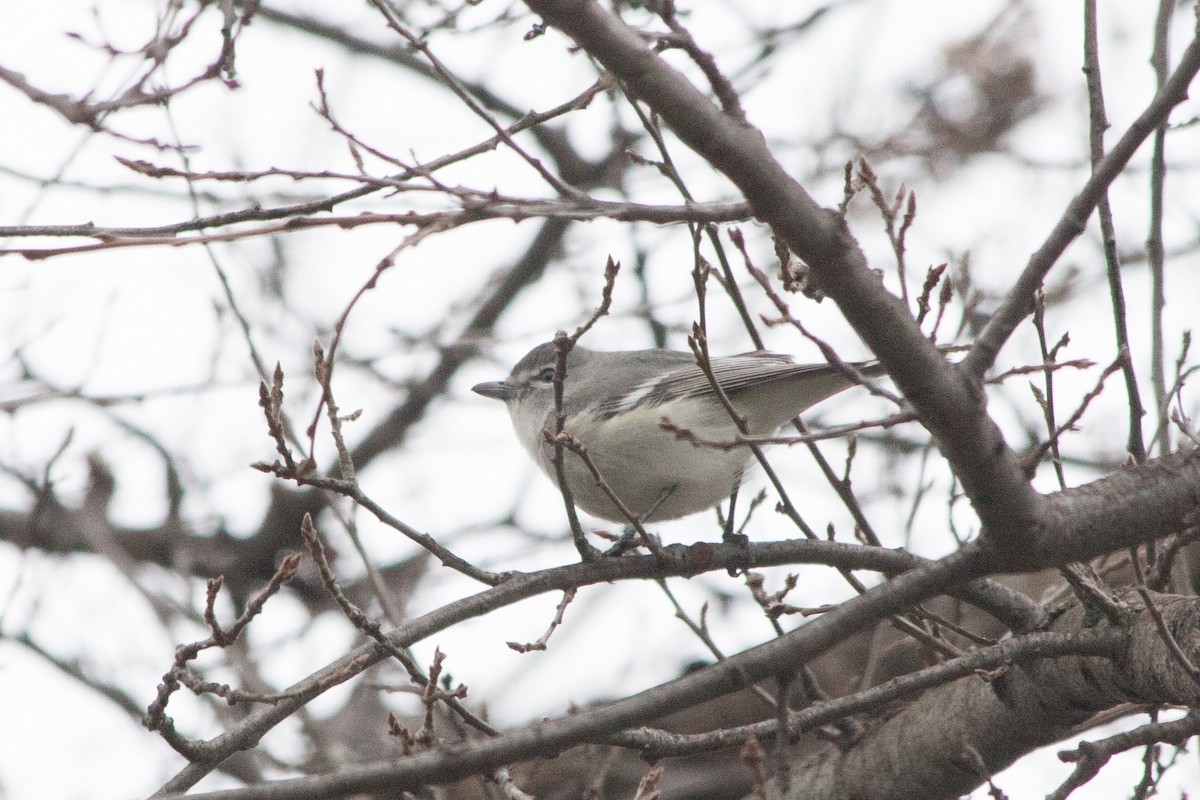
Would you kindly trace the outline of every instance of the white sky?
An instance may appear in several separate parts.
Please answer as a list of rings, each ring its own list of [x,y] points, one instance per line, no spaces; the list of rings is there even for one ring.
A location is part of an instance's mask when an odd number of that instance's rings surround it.
[[[13,351],[45,382],[99,396],[172,390],[216,380],[218,388],[120,405],[111,413],[152,433],[185,460],[185,518],[199,531],[251,532],[266,506],[271,480],[246,465],[274,457],[257,404],[257,380],[208,254],[199,247],[126,249],[29,263],[11,256],[0,263],[0,402],[34,393]],[[500,407],[468,393],[473,382],[500,377],[530,345],[580,321],[598,293],[600,268],[609,254],[631,265],[634,242],[645,247],[656,310],[666,322],[687,326],[695,315],[687,239],[676,229],[639,228],[633,237],[611,222],[578,225],[556,270],[505,313],[493,357],[470,364],[403,446],[362,473],[363,487],[396,514],[496,569],[531,569],[571,559],[568,546],[527,549],[487,526],[514,506],[523,525],[551,537],[563,531],[559,494],[526,463]],[[379,148],[427,160],[487,137],[485,126],[441,91],[259,21],[239,39],[237,92],[210,83],[181,96],[170,108],[123,113],[112,126],[131,136],[187,141],[194,170],[289,168],[354,171],[345,146],[312,111],[318,67],[339,121]],[[1003,292],[1081,184],[1086,149],[1078,5],[1041,2],[1031,12],[1038,80],[1051,105],[1011,136],[1012,150],[1035,164],[1062,164],[1062,169],[1021,169],[1005,158],[984,159],[939,181],[905,162],[878,166],[886,186],[906,181],[918,194],[920,213],[908,246],[916,286],[926,267],[969,252],[981,288]],[[862,2],[838,13],[771,75],[744,82],[746,109],[787,163],[826,205],[840,200],[840,183],[821,169],[855,154],[847,145],[818,157],[809,146],[835,128],[871,137],[912,113],[908,89],[937,74],[943,45],[971,34],[1003,3]],[[502,724],[563,712],[567,705],[667,681],[703,651],[647,587],[613,586],[582,591],[548,654],[515,655],[503,643],[539,637],[559,598],[543,597],[451,629],[416,648],[426,662],[435,644],[450,654],[452,671]],[[177,770],[181,761],[155,736],[18,645],[0,641],[0,797],[119,798],[147,794]],[[175,165],[167,153],[75,128],[0,84],[0,224],[155,225],[191,215],[178,184],[149,182],[119,165],[115,156]],[[176,645],[203,634],[180,626],[165,639],[145,602],[113,568],[93,557],[57,558],[0,545],[0,604],[6,634],[26,628],[44,647],[149,701]],[[378,226],[313,232],[216,246],[212,251],[254,324],[253,339],[268,365],[280,360],[288,376],[288,408],[302,428],[311,416],[310,348],[405,231]],[[528,242],[537,223],[494,222],[463,228],[407,251],[354,312],[342,352],[371,360],[398,383],[431,364],[429,348],[401,346],[402,336],[436,331],[440,343],[458,332],[465,301]],[[112,522],[132,526],[158,523],[166,511],[159,456],[95,408],[63,399],[0,417],[0,460],[36,474],[66,441],[51,478],[69,503],[85,488],[87,455],[96,451],[118,470]],[[148,34],[158,2],[58,0],[53,15],[37,4],[9,4],[0,31],[0,62],[47,90],[104,96],[129,79],[133,62],[115,64],[65,33],[136,49]],[[565,57],[557,34],[523,43],[519,25],[455,40],[435,34],[431,46],[466,78],[487,78],[521,105],[544,110],[581,90],[593,77],[583,59]],[[1115,137],[1143,107],[1154,83],[1148,65],[1149,7],[1103,4],[1106,99]],[[1095,225],[1055,269],[1053,284],[1074,268],[1076,292],[1050,319],[1051,335],[1072,334],[1067,355],[1106,362],[1114,356]],[[282,686],[325,664],[349,646],[344,626],[324,618],[309,627],[298,606],[278,597],[253,632],[278,655],[263,670]],[[751,52],[746,14],[765,25],[798,19],[814,4],[680,4],[697,39],[733,72]],[[1181,167],[1168,181],[1167,249],[1195,240],[1197,132],[1171,137]],[[523,196],[547,196],[550,190],[510,153],[500,151],[441,174],[446,181]],[[919,476],[860,460],[860,475],[886,474],[865,505],[892,545],[902,543],[909,505],[885,489],[911,490]],[[369,432],[402,392],[346,366],[335,383],[343,410],[364,410],[347,435]],[[1119,459],[1125,443],[1120,391],[1099,400],[1070,444],[1078,454]],[[1131,251],[1145,241],[1145,151],[1114,189],[1119,241]],[[628,275],[618,283],[614,313],[594,331],[609,347],[650,345]],[[1195,252],[1173,264],[1167,324],[1172,349],[1200,306]],[[771,635],[759,612],[737,604],[712,613],[715,635],[729,653]],[[997,782],[1014,797],[1031,796],[1069,771],[1053,757],[1057,747],[1026,759]],[[912,549],[932,556],[949,549],[941,483],[917,518]],[[866,353],[828,301],[803,306],[805,323],[852,358]],[[1146,368],[1147,271],[1138,265],[1125,273],[1136,359]],[[212,58],[217,17],[210,13],[166,74],[176,84]],[[1025,383],[997,392],[990,411],[1019,442],[1033,407]],[[806,570],[795,604],[817,605],[846,597],[848,589],[825,570]],[[412,601],[423,612],[476,588],[457,576],[435,572]],[[384,564],[414,548],[364,517],[359,521],[372,556]],[[607,144],[607,117],[600,113],[570,119],[572,139],[589,155]],[[890,264],[876,217],[860,197],[852,220],[874,262]],[[694,612],[715,593],[739,591],[722,575],[676,584],[682,604]],[[806,513],[846,534],[850,520],[826,490],[802,495]],[[856,394],[817,412],[822,421],[850,421],[881,413],[877,402]],[[188,734],[215,733],[207,710],[180,693],[170,711]],[[748,349],[735,316],[718,306],[710,326],[721,353]],[[339,213],[439,206],[440,198],[409,194],[346,205]],[[649,169],[631,175],[631,189],[642,202],[675,202],[675,194]],[[359,35],[393,41],[376,15],[358,4],[338,11]],[[790,485],[820,484],[813,466],[797,451],[775,459]],[[716,537],[707,516],[661,526],[667,542]],[[1073,796],[1099,799],[1138,768],[1136,752],[1107,767],[1120,782],[1097,781]],[[262,282],[280,245],[287,308],[273,303]],[[689,184],[701,199],[730,199],[729,186],[689,169]],[[1095,373],[1061,378],[1062,408],[1071,408],[1096,380]],[[199,603],[201,590],[152,574],[147,584],[183,602]],[[787,330],[773,330],[770,346],[812,360],[816,349]],[[28,508],[29,497],[17,482],[0,475],[0,508]],[[249,188],[298,198],[326,190],[281,179]],[[1036,340],[1023,328],[1003,355],[1008,365],[1032,359]],[[1161,789],[1167,798],[1200,777],[1191,755]],[[490,0],[464,13],[463,27],[483,23],[505,7]],[[265,744],[287,754],[299,746],[296,730],[285,724]],[[767,503],[753,528],[767,539],[781,535]],[[318,714],[332,712],[345,693],[334,692],[313,705]],[[44,191],[24,176],[56,176],[65,184]],[[329,525],[326,536],[348,554],[345,537]],[[112,186],[108,193],[71,189],[72,183]],[[233,199],[246,187],[207,185]],[[826,447],[840,465],[844,443]],[[1095,477],[1072,469],[1072,483]],[[1176,118],[1198,114],[1193,101]],[[693,160],[675,148],[685,170]]]

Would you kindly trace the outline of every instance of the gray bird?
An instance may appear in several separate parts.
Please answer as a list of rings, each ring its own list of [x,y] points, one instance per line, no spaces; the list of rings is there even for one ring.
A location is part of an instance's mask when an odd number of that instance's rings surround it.
[[[631,512],[645,521],[673,520],[711,508],[731,496],[743,478],[751,455],[747,447],[723,449],[695,445],[660,427],[664,418],[705,440],[730,443],[741,433],[691,353],[656,349],[629,351],[593,351],[576,345],[567,356],[563,392],[564,430],[581,443],[607,485]],[[787,356],[763,352],[710,358],[712,372],[735,410],[745,419],[749,436],[766,436],[817,403],[856,384],[845,370],[830,364],[796,364]],[[505,402],[518,438],[536,464],[557,484],[553,463],[554,445],[545,440],[543,430],[555,431],[554,385],[557,351],[553,342],[537,345],[517,363],[506,380],[476,384],[473,392]],[[577,507],[599,518],[619,522],[627,521],[576,454],[565,452],[564,470]],[[876,361],[849,364],[867,378],[886,374]]]

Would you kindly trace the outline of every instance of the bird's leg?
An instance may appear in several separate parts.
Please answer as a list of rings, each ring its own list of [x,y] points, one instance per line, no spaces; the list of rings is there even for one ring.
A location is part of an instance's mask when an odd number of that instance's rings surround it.
[[[740,548],[742,552],[735,562],[730,565],[727,570],[730,577],[735,577],[744,572],[750,566],[749,539],[745,534],[735,532],[735,516],[736,502],[738,495],[739,487],[735,486],[731,492],[722,539],[724,543],[734,545]]]
[[[615,556],[620,555],[634,548],[640,541],[640,537],[634,525],[627,525],[616,543],[605,552],[605,556]],[[643,524],[651,517],[676,490],[677,485],[673,484],[664,489],[661,493],[646,511],[642,512],[638,518],[638,523]]]

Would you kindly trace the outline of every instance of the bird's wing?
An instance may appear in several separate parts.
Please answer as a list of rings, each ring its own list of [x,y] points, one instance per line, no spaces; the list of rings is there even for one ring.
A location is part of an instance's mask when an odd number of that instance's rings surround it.
[[[806,373],[828,370],[829,365],[798,365],[787,356],[762,352],[711,358],[710,363],[713,375],[724,391],[735,392],[740,389]],[[709,394],[713,391],[710,379],[699,366],[693,363],[672,371],[660,380],[651,395],[656,401],[660,395],[664,399],[672,397],[691,397]]]
[[[797,364],[787,356],[763,352],[754,352],[738,355],[711,358],[710,362],[713,374],[720,386],[728,393],[734,393],[741,389],[805,374],[838,372],[838,368],[828,364]],[[682,365],[644,381],[622,396],[600,404],[594,408],[594,413],[602,417],[611,417],[637,407],[653,407],[681,397],[695,397],[711,394],[713,390],[709,378],[697,364],[692,363]]]

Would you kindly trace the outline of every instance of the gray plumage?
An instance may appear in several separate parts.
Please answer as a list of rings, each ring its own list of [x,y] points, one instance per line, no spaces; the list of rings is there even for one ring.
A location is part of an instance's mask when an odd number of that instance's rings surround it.
[[[647,518],[652,521],[678,518],[710,508],[727,498],[741,480],[750,454],[747,448],[721,449],[696,446],[661,428],[663,417],[709,441],[731,442],[740,432],[691,353],[663,350],[595,351],[577,346],[567,356],[563,396],[564,430],[580,441],[607,484],[634,514],[643,515],[672,486],[676,488]],[[768,435],[816,403],[855,384],[844,369],[828,364],[795,364],[788,356],[756,352],[709,359],[713,375],[753,436]],[[478,384],[472,391],[505,402],[518,437],[540,468],[554,481],[553,446],[544,440],[543,429],[554,430],[555,344],[544,342],[518,361],[506,381]],[[576,505],[595,516],[612,521],[626,521],[577,456],[568,452],[563,465]],[[878,362],[849,364],[867,378],[885,374]]]

